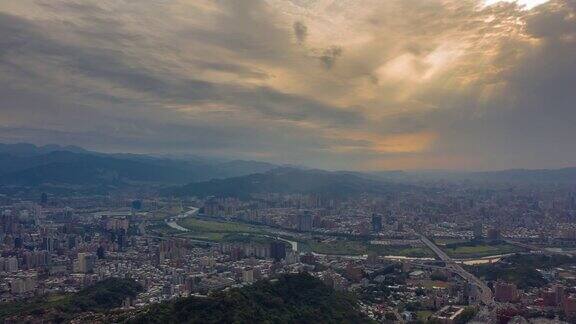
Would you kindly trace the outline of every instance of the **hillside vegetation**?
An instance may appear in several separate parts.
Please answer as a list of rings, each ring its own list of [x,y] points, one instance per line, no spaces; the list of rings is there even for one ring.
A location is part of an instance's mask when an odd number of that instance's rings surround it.
[[[325,285],[320,281],[307,274],[286,275],[275,281],[262,281],[251,286],[219,293],[207,298],[189,297],[172,302],[155,305],[131,320],[130,323],[369,323],[370,321],[360,313],[356,301],[347,295],[335,291]]]
[[[42,321],[44,323],[55,323],[66,322],[82,312],[106,312],[110,310],[121,306],[125,298],[130,297],[135,297],[142,289],[141,285],[132,280],[115,278],[109,278],[93,285],[73,294],[54,295],[45,297],[38,298],[24,302],[17,302],[0,304],[0,322],[16,323]]]

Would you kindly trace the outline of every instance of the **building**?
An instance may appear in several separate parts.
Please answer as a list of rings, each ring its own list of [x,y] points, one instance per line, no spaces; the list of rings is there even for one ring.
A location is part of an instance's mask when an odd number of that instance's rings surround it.
[[[3,258],[5,257],[0,257],[0,271],[11,272],[16,272],[19,270],[18,265],[19,263],[17,258],[15,257],[11,257]]]
[[[10,283],[10,289],[13,294],[23,294],[25,293],[34,291],[36,288],[36,279],[32,277],[25,277],[23,278],[14,278]]]
[[[500,239],[500,233],[498,229],[494,228],[489,228],[487,234],[487,238],[490,240],[496,240]]]
[[[568,297],[564,298],[563,305],[563,310],[565,314],[568,319],[572,320],[576,319],[576,297]]]
[[[481,222],[475,222],[473,228],[474,239],[481,239],[483,236],[483,226]]]
[[[543,301],[543,305],[547,307],[554,307],[558,306],[557,301],[556,291],[552,290],[554,289],[548,289],[550,290],[546,290],[541,293],[541,297]]]
[[[555,292],[556,296],[556,301],[557,305],[562,305],[564,301],[566,295],[564,286],[560,285],[555,285],[553,288]]]
[[[494,297],[496,301],[501,302],[512,302],[516,301],[518,297],[518,293],[517,289],[515,285],[511,283],[501,282],[497,282],[495,286],[495,292]]]
[[[285,261],[287,264],[291,264],[298,263],[300,260],[300,256],[298,252],[293,250],[290,250],[287,254],[285,260]]]
[[[349,262],[346,267],[345,269],[346,277],[352,281],[355,282],[359,282],[362,280],[363,276],[363,269],[359,266],[358,266],[351,262]]]
[[[373,232],[377,233],[381,231],[383,227],[382,224],[382,216],[375,213],[374,214],[373,212],[371,221],[372,227],[372,232]]]
[[[564,287],[560,285],[556,285],[541,292],[541,297],[543,301],[544,306],[550,307],[563,306],[566,295]]]
[[[206,201],[202,209],[202,213],[205,215],[210,216],[219,216],[221,212],[221,207],[217,200],[215,199],[211,199],[207,201]]]
[[[253,283],[254,281],[254,272],[253,268],[249,267],[243,269],[242,276],[243,282],[248,283]]]
[[[283,242],[275,241],[270,244],[270,255],[275,261],[279,261],[286,258],[286,246]]]
[[[305,211],[302,213],[298,214],[298,218],[297,229],[300,231],[311,231],[312,229],[312,225],[313,221],[312,216],[310,211]]]
[[[314,255],[311,253],[306,253],[300,257],[300,261],[305,264],[309,264],[312,265],[316,263],[316,259]]]
[[[77,267],[78,272],[83,273],[89,273],[93,272],[95,266],[96,258],[93,254],[89,253],[78,253],[78,269]]]

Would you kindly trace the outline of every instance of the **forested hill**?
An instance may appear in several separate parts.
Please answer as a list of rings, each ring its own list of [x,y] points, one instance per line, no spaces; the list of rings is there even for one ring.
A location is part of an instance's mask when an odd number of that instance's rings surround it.
[[[404,191],[415,186],[396,183],[388,183],[373,180],[353,172],[334,172],[319,170],[304,170],[295,168],[281,167],[266,172],[224,179],[214,179],[209,181],[193,183],[183,186],[170,189],[165,192],[170,195],[181,196],[212,196],[225,197],[229,196],[240,197],[256,193],[290,193],[319,194],[325,196],[347,196],[368,193],[384,194],[394,192]]]
[[[169,158],[132,154],[108,154],[88,151],[77,147],[49,146],[38,147],[31,144],[0,144],[0,185],[21,186],[39,186],[43,185],[60,186],[82,186],[86,187],[101,186],[110,186],[123,188],[132,185],[136,186],[144,184],[153,185],[181,185],[195,181],[205,181],[216,178],[226,178],[268,171],[278,166],[262,162],[237,160],[231,161],[173,159]]]
[[[133,298],[142,290],[142,286],[134,281],[129,279],[109,278],[93,285],[73,294],[52,295],[24,301],[0,304],[0,323],[59,323],[68,322],[72,319],[84,313],[100,313],[104,314],[115,308],[120,307],[125,298],[129,297]]]
[[[308,274],[298,274],[296,275],[286,275],[275,281],[264,281],[258,282],[251,286],[219,293],[207,298],[190,297],[171,302],[154,305],[129,321],[133,323],[279,323],[370,323],[369,319],[360,313],[356,301],[347,295],[335,291]]]

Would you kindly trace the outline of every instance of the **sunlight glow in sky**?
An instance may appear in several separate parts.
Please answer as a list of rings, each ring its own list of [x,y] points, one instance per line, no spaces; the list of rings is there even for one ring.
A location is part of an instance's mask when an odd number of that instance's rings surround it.
[[[486,0],[486,5],[491,5],[495,4],[499,2],[516,2],[526,7],[526,9],[531,9],[537,6],[545,3],[549,1],[550,0]]]

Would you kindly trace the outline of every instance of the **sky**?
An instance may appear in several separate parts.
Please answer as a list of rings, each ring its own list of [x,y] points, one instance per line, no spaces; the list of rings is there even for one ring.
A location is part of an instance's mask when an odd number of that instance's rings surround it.
[[[516,168],[554,168],[576,166],[576,0],[527,0],[515,1],[472,0],[4,0],[0,2],[0,142],[75,145],[106,152],[171,153],[258,160],[331,169],[364,170],[430,169],[485,170]]]

